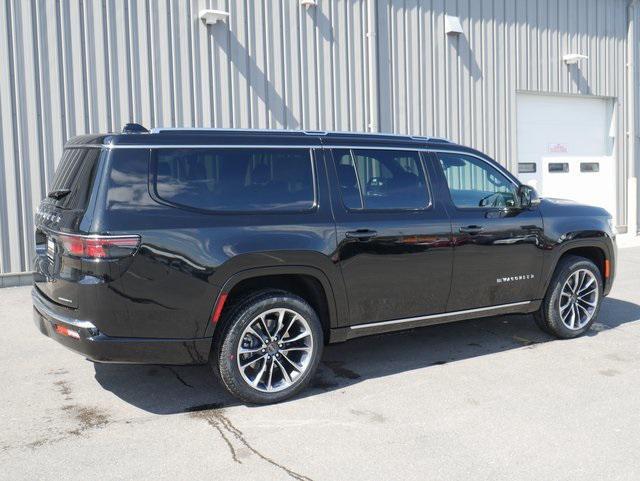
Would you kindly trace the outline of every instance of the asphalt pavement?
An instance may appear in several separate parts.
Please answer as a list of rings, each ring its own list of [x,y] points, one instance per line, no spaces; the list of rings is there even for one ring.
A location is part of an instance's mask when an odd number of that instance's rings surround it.
[[[40,334],[32,322],[29,287],[0,289],[0,479],[15,480],[189,479],[438,480],[478,479],[505,480],[640,480],[640,247],[619,251],[619,271],[613,291],[605,301],[598,320],[586,337],[568,341],[555,340],[538,330],[530,316],[509,316],[463,322],[359,339],[326,348],[320,370],[311,387],[293,400],[276,405],[255,407],[239,404],[220,387],[206,366],[182,367],[109,365],[94,364]]]

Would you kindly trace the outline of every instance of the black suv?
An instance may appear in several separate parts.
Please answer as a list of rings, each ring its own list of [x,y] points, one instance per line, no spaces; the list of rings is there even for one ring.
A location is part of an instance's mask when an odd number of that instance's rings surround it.
[[[466,319],[513,313],[532,313],[540,328],[560,338],[574,338],[588,330],[596,317],[603,297],[610,291],[615,271],[615,234],[610,215],[603,209],[539,197],[486,154],[441,139],[389,135],[290,131],[158,129],[151,132],[133,123],[120,133],[76,137],[67,143],[50,192],[37,211],[35,274],[33,298],[35,320],[41,332],[96,362],[181,364],[210,362],[228,390],[244,401],[258,403],[279,402],[302,389],[314,374],[325,344],[367,335]]]

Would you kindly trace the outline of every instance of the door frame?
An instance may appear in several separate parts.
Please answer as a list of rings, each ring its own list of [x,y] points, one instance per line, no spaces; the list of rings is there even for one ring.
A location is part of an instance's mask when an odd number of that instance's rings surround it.
[[[448,248],[453,249],[451,226],[451,217],[445,201],[441,199],[440,191],[441,187],[438,182],[431,159],[430,149],[422,147],[362,145],[331,145],[322,146],[330,191],[331,203],[337,235],[339,224],[347,222],[381,222],[405,218],[410,221],[410,216],[422,217],[441,209],[448,225]],[[416,209],[364,209],[360,210],[347,208],[342,199],[342,194],[340,190],[336,160],[333,155],[333,150],[385,150],[414,152],[418,154],[419,162],[425,177],[427,192],[430,202],[424,208]],[[349,329],[354,325],[361,324],[351,319],[351,302],[348,286],[341,267],[340,269],[347,300],[347,318],[339,326]],[[451,283],[444,304],[445,310],[451,293]],[[390,319],[385,319],[377,322],[383,322],[403,318],[399,315]],[[342,240],[337,238],[336,251]],[[453,270],[453,257],[452,257],[450,269]]]

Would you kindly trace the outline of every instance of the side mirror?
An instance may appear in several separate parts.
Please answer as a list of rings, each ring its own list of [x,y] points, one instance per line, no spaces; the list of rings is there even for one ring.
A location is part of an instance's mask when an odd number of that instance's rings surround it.
[[[521,209],[537,207],[540,203],[540,199],[537,192],[533,187],[526,185],[522,185],[518,188],[518,192],[517,192],[520,203]]]

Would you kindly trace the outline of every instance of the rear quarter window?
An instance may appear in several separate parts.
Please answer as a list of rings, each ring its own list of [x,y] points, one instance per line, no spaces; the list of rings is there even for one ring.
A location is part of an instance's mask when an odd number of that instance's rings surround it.
[[[94,183],[102,150],[97,148],[66,148],[64,151],[49,191],[48,201],[63,209],[86,209]]]
[[[315,204],[315,189],[312,157],[309,149],[261,149],[249,148],[243,149],[217,148],[213,149],[158,149],[153,153],[152,170],[153,191],[158,198],[169,203],[196,209],[216,212],[291,211],[298,212],[312,209]]]

